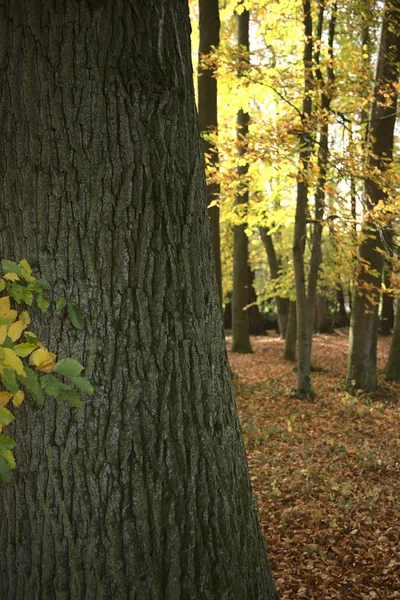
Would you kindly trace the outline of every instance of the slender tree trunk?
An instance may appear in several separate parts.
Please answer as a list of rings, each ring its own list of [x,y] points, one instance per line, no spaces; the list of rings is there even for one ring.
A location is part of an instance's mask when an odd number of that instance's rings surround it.
[[[385,370],[386,379],[391,380],[400,381],[400,300],[399,296],[396,300],[396,314],[394,324],[392,340],[390,348],[389,355]]]
[[[312,393],[311,380],[311,356],[313,323],[319,270],[322,260],[321,243],[328,153],[328,121],[325,119],[320,128],[318,158],[319,173],[314,201],[315,209],[311,238],[311,257],[307,276],[304,260],[305,242],[307,234],[308,190],[307,180],[311,155],[311,138],[312,98],[314,85],[312,68],[315,64],[316,77],[322,88],[321,97],[321,108],[324,115],[329,113],[334,84],[333,61],[333,43],[336,21],[336,1],[332,4],[328,38],[329,58],[325,82],[320,67],[320,44],[322,39],[325,2],[320,2],[317,29],[317,47],[313,57],[314,43],[310,0],[303,0],[303,18],[305,38],[303,64],[304,62],[304,90],[302,115],[303,125],[303,132],[301,136],[300,168],[298,178],[293,254],[296,292],[297,319],[298,360],[297,393],[302,396]]]
[[[380,318],[379,329],[379,333],[386,336],[390,335],[394,325],[394,299],[393,295],[383,291],[382,294],[382,309]],[[389,289],[391,285],[391,279],[392,271],[390,265],[386,265],[384,269],[384,281],[386,289]]]
[[[28,257],[37,272],[54,282],[55,292],[77,303],[85,313],[85,331],[74,331],[63,316],[41,319],[42,333],[61,356],[71,354],[84,361],[96,392],[80,411],[49,400],[44,407],[21,406],[14,431],[18,467],[11,483],[0,487],[0,543],[4,550],[0,566],[0,598],[7,600],[131,600],[276,599],[253,501],[245,454],[230,385],[205,200],[205,185],[190,61],[190,25],[186,1],[122,2],[118,0],[51,2],[10,0],[1,7],[0,89],[2,93],[0,163],[0,236],[3,256]]]
[[[248,302],[249,331],[251,335],[266,335],[265,320],[263,315],[260,311],[257,302],[257,295],[253,284],[255,277],[255,272],[251,268],[248,264]]]
[[[232,352],[251,353],[252,349],[249,334],[249,317],[247,308],[248,302],[248,239],[245,231],[247,223],[243,223],[234,226],[234,249],[233,272],[232,313],[233,323],[232,340]],[[250,14],[248,10],[244,10],[237,18],[237,37],[239,52],[239,57],[242,57],[242,49],[249,50],[249,20]],[[249,114],[240,109],[237,118],[237,135],[239,143],[239,152],[241,156],[245,157],[247,151],[246,144],[246,137],[248,132]],[[246,210],[249,198],[247,185],[244,185],[235,198],[235,205]],[[248,172],[248,164],[238,167],[238,176],[243,178]]]
[[[259,227],[260,233],[266,252],[270,271],[271,280],[276,280],[279,276],[280,265],[276,253],[272,237],[265,227]],[[279,332],[282,338],[286,338],[286,332],[289,308],[289,299],[278,296],[275,296],[275,298],[279,328]]]
[[[296,303],[295,301],[290,301],[289,307],[287,327],[286,333],[284,353],[284,359],[288,361],[295,362],[296,360],[296,353],[297,331]]]
[[[216,133],[218,124],[217,115],[217,81],[214,68],[202,65],[202,57],[210,54],[214,48],[218,48],[220,24],[218,0],[199,0],[199,54],[198,89],[198,108],[200,128],[201,133]],[[212,243],[220,301],[222,306],[222,282],[220,240],[219,211],[218,203],[208,208],[212,234]],[[203,136],[202,141],[203,151],[216,168],[218,162],[218,154],[216,146],[208,139]],[[219,199],[219,185],[211,182],[207,187],[207,206]]]
[[[349,323],[348,317],[345,304],[345,298],[343,288],[341,284],[337,292],[338,317],[338,322],[334,325],[337,327],[347,327]]]
[[[365,218],[358,256],[357,279],[353,294],[349,354],[346,381],[348,385],[363,389],[372,390],[377,387],[376,356],[378,325],[378,311],[382,269],[383,265],[381,233],[377,229],[371,216],[367,214]],[[371,109],[369,133],[369,151],[367,163],[368,168],[375,176],[365,180],[365,203],[369,212],[380,200],[386,200],[386,194],[377,181],[375,174],[386,170],[392,158],[394,130],[396,119],[397,93],[395,85],[398,81],[400,52],[400,0],[392,0],[386,4],[383,19],[376,71],[374,98]]]

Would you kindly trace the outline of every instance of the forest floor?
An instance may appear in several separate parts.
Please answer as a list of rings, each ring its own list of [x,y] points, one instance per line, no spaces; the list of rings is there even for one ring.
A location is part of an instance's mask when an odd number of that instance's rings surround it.
[[[313,386],[317,394],[313,401],[302,401],[291,396],[296,379],[293,363],[283,361],[283,342],[275,334],[252,338],[254,355],[229,354],[237,403],[248,455],[251,477],[274,578],[282,600],[309,599],[315,600],[400,599],[400,384],[388,384],[381,378],[378,392],[351,395],[343,390],[348,346],[348,331],[340,330],[331,335],[316,335],[313,342],[314,365],[324,370],[312,373]],[[390,338],[379,338],[378,365],[382,373],[390,344]],[[229,352],[231,339],[228,335],[227,346]]]

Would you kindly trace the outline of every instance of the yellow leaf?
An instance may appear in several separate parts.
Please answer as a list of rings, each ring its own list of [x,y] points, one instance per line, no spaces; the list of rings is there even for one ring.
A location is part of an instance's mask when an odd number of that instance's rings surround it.
[[[20,280],[19,276],[15,273],[6,273],[3,277],[5,280],[10,281],[20,281]]]
[[[8,331],[8,335],[11,339],[14,342],[18,340],[22,333],[25,328],[24,323],[20,320],[18,320],[11,325]]]
[[[9,320],[13,323],[16,319],[18,315],[17,311],[15,310],[9,310],[6,314],[2,315],[0,315]]]
[[[1,346],[4,342],[7,335],[7,325],[1,325],[0,328],[0,344]]]
[[[0,317],[4,317],[10,310],[10,296],[0,297]]]
[[[33,352],[30,356],[29,363],[34,365],[38,370],[48,373],[52,371],[55,365],[56,354],[50,352],[44,347]]]
[[[1,408],[5,407],[11,398],[12,396],[12,394],[6,391],[0,391],[0,408]]]
[[[13,349],[1,347],[0,350],[0,360],[6,365],[12,368],[18,374],[25,377],[25,372],[23,366],[23,364],[21,360]]]
[[[3,291],[4,290],[6,285],[4,279],[0,278],[0,291]]]
[[[19,391],[15,393],[12,400],[13,404],[15,407],[19,407],[21,405],[25,398],[25,395],[23,390],[17,390]]]

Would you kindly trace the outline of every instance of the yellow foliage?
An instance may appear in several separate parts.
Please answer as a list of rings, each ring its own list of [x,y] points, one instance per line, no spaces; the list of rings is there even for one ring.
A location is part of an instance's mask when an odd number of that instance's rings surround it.
[[[0,298],[0,317],[4,317],[10,310],[10,298],[9,296],[5,296]]]
[[[8,331],[8,335],[11,339],[13,342],[17,341],[20,337],[26,326],[24,324],[22,320],[18,320],[11,325]]]
[[[54,368],[57,355],[48,351],[48,349],[44,348],[40,348],[32,353],[29,360],[29,363],[35,366],[40,372],[50,373]]]
[[[23,364],[20,358],[19,358],[14,350],[10,348],[6,348],[2,347],[0,350],[0,359],[2,363],[14,370],[18,375],[24,376],[25,374]]]
[[[0,391],[0,408],[2,408],[7,405],[7,404],[12,397],[12,394],[6,391]]]
[[[25,398],[25,394],[23,390],[19,390],[14,395],[12,399],[13,404],[15,407],[19,407],[21,405]]]

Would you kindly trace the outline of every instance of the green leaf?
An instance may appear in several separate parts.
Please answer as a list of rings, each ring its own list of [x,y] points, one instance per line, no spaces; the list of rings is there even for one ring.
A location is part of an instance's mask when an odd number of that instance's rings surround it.
[[[4,450],[10,450],[16,446],[15,442],[11,437],[3,435],[0,435],[0,453]]]
[[[17,274],[18,276],[23,278],[23,272],[20,266],[18,264],[14,262],[9,260],[3,259],[2,262],[2,268],[5,273],[9,273],[9,272]]]
[[[24,367],[25,376],[17,375],[17,378],[26,389],[32,394],[36,392],[39,387],[38,377],[33,370],[28,367]]]
[[[62,310],[67,304],[66,300],[62,297],[59,297],[56,303],[56,310]]]
[[[44,312],[45,311],[46,311],[50,303],[49,299],[45,295],[43,292],[39,293],[36,299],[36,302],[39,309]]]
[[[33,301],[33,292],[26,288],[23,288],[22,297],[23,302],[29,306],[31,306]]]
[[[19,385],[17,381],[15,371],[7,367],[6,367],[1,374],[1,378],[4,386],[11,394],[15,394],[19,389]]]
[[[43,391],[41,387],[38,386],[37,390],[31,392],[32,397],[36,403],[36,404],[41,405],[43,405],[45,400],[45,396]]]
[[[51,396],[57,399],[62,391],[62,382],[53,375],[52,374],[48,374],[41,377],[40,382],[42,388],[48,396]]]
[[[75,377],[80,374],[84,367],[75,359],[71,358],[65,358],[57,362],[55,367],[53,371],[60,375],[71,377]]]
[[[95,392],[91,383],[88,378],[82,377],[70,377],[71,382],[82,392],[87,393],[92,395]]]
[[[28,326],[31,322],[31,320],[28,312],[26,311],[20,312],[19,319],[23,322],[24,326]]]
[[[4,407],[0,409],[0,424],[4,426],[10,425],[9,424],[15,419],[14,415],[6,408]]]
[[[13,283],[9,283],[7,287],[10,295],[18,304],[23,300],[23,294],[26,289],[25,287],[20,285],[21,284]]]
[[[5,280],[1,278],[0,281],[0,291],[3,291],[5,289],[6,285],[6,284]]]
[[[12,475],[12,471],[10,466],[8,462],[4,457],[0,455],[0,482],[7,482],[11,480]]]
[[[74,390],[70,390],[72,391],[67,391],[63,392],[61,398],[67,400],[72,406],[76,407],[80,407],[82,406],[82,402],[79,393]]]
[[[49,284],[46,280],[42,279],[34,279],[33,281],[28,283],[27,288],[38,293],[40,293],[50,288]]]
[[[71,303],[68,302],[67,305],[68,314],[71,322],[74,327],[78,329],[83,329],[84,316],[82,311],[75,305]]]
[[[15,468],[16,465],[14,456],[11,450],[0,450],[1,455],[7,462],[11,469]]]
[[[24,335],[25,339],[26,339],[28,344],[37,344],[38,340],[35,334],[31,332],[25,332]]]

